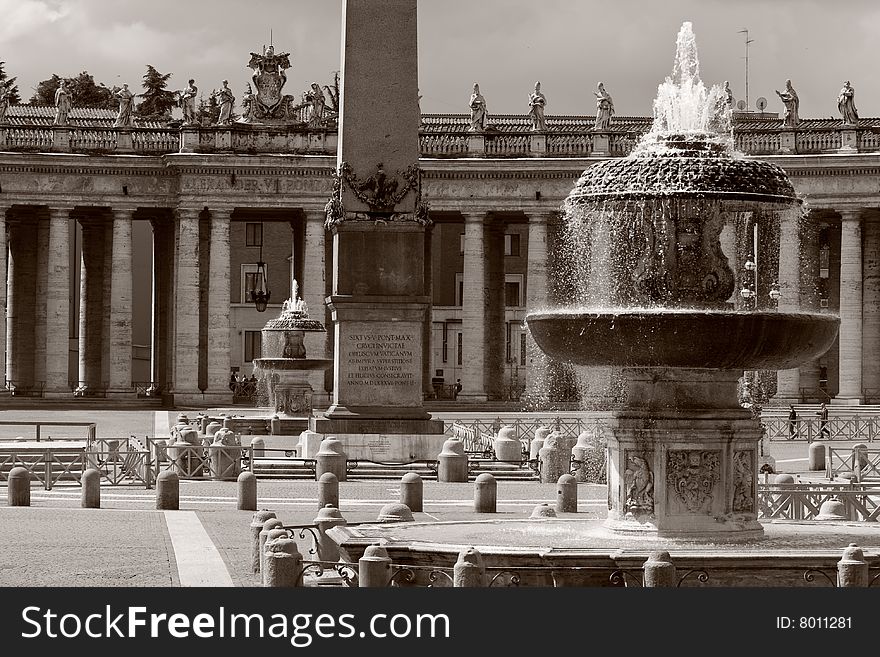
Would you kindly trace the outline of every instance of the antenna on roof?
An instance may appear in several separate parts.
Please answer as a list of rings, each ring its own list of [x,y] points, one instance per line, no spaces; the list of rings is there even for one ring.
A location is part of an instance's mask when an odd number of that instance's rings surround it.
[[[748,29],[744,28],[737,33],[745,33],[745,98],[746,108],[748,108],[749,94],[749,44],[755,41],[748,38]]]
[[[270,27],[270,45],[273,45],[272,29]]]

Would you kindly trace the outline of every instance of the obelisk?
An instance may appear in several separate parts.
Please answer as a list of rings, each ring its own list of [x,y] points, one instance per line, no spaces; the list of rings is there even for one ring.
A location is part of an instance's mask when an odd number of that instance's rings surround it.
[[[442,420],[431,420],[423,405],[423,324],[430,307],[426,281],[425,229],[428,222],[426,210],[420,201],[417,30],[417,0],[345,0],[343,8],[343,34],[338,153],[334,192],[328,204],[326,228],[332,233],[333,255],[332,293],[328,300],[335,329],[333,402],[323,417],[311,418],[310,431],[333,436],[341,441],[349,458],[395,461],[436,458],[444,441]]]

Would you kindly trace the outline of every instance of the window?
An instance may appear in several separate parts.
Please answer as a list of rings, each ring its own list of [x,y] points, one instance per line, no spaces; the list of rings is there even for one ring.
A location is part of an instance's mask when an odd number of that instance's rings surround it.
[[[262,277],[258,270],[258,264],[241,264],[241,303],[251,303],[250,291],[260,289],[263,284]],[[266,272],[268,276],[268,268],[264,265],[266,268]]]
[[[459,237],[460,237],[460,255],[464,255],[465,249],[465,234],[461,233]]]
[[[261,357],[261,331],[257,330],[258,331],[244,331],[244,362],[252,362],[253,360]]]
[[[520,365],[525,367],[526,363],[526,333],[521,331],[520,336]]]
[[[448,324],[444,321],[442,328],[442,362],[447,364],[448,360]]]
[[[509,321],[506,325],[506,331],[505,354],[505,362],[509,363],[512,362],[512,332],[513,334],[512,326]]]
[[[504,256],[520,256],[520,234],[516,233],[504,234]]]
[[[460,366],[462,365],[462,346],[463,342],[462,337],[462,332],[458,331],[457,334],[457,365]]]
[[[246,246],[253,247],[257,247],[262,246],[263,241],[262,228],[262,223],[245,223],[245,234]]]
[[[520,305],[520,283],[515,281],[513,282],[505,282],[505,306],[512,307],[516,307]]]
[[[455,273],[455,306],[463,306],[463,273]]]

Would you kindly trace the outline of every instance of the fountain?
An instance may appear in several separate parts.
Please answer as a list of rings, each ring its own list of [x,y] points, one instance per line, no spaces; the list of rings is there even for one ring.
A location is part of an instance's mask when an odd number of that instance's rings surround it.
[[[654,126],[629,156],[598,162],[584,172],[564,204],[568,234],[566,269],[572,273],[570,306],[530,313],[525,320],[539,348],[551,359],[581,367],[620,367],[627,383],[626,402],[611,414],[608,435],[608,512],[605,521],[570,517],[442,523],[405,523],[333,529],[334,538],[349,557],[356,560],[368,544],[380,542],[395,563],[438,567],[451,565],[461,549],[476,545],[488,567],[520,569],[523,584],[609,584],[607,569],[637,567],[652,550],[673,550],[679,567],[711,569],[715,585],[761,585],[776,581],[801,581],[805,566],[833,566],[846,543],[876,536],[870,528],[773,525],[769,532],[758,522],[757,471],[760,431],[758,421],[739,404],[737,387],[744,370],[787,369],[825,353],[836,337],[840,318],[827,314],[779,311],[768,292],[779,271],[773,248],[763,248],[762,278],[750,281],[739,276],[753,229],[770,245],[777,239],[781,220],[798,220],[802,205],[784,171],[772,164],[750,160],[732,150],[729,109],[719,86],[707,90],[699,79],[696,45],[690,23],[684,23],[678,36],[675,72],[657,91]],[[527,570],[536,566],[574,569],[549,575]]]
[[[333,360],[326,358],[307,358],[304,343],[305,332],[326,332],[322,322],[310,318],[306,303],[298,297],[298,284],[295,278],[292,282],[291,298],[284,302],[279,316],[268,321],[262,330],[262,357],[254,360],[254,372],[260,388],[266,391],[270,409],[282,416],[308,417],[311,413],[313,389],[309,381],[309,375],[315,372],[321,373],[333,365]]]

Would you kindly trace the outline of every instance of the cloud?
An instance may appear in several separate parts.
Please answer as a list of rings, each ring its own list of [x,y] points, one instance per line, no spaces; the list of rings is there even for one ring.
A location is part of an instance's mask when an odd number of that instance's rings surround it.
[[[39,0],[0,0],[0,15],[3,19],[0,23],[0,43],[13,39],[25,37],[49,25],[67,17],[69,13],[68,8]]]

